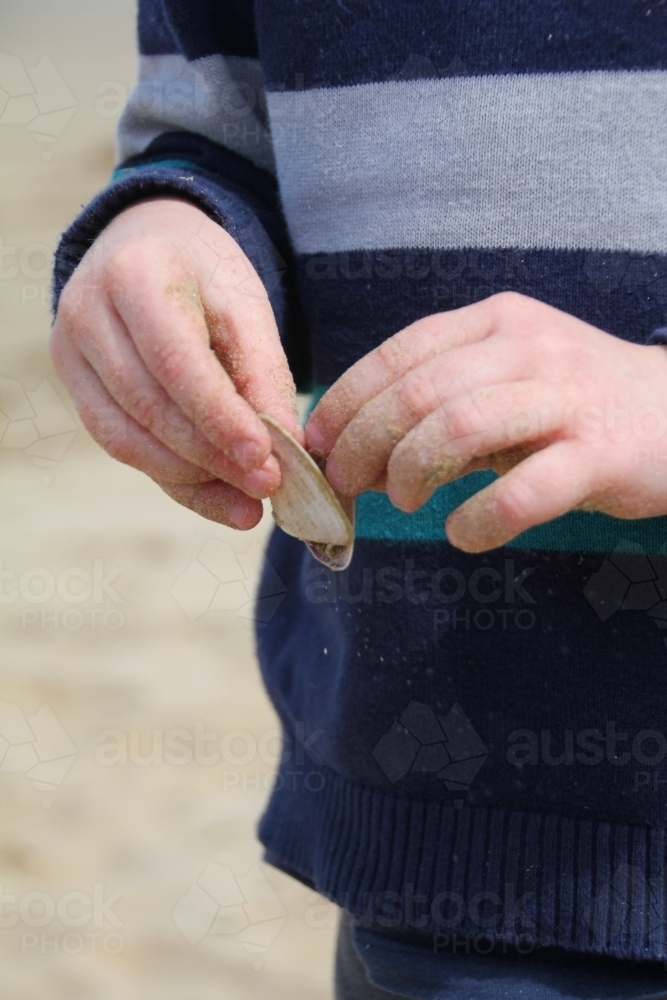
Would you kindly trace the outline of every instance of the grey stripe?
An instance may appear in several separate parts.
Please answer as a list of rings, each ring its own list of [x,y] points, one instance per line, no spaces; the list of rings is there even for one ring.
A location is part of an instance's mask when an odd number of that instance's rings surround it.
[[[396,81],[339,88],[269,93],[268,108],[282,198],[295,248],[302,253],[406,247],[445,248],[476,247],[572,248],[667,252],[667,72],[605,72]]]
[[[139,80],[120,119],[118,130],[118,155],[120,160],[144,151],[151,141],[165,131],[185,130],[203,135],[246,157],[258,166],[271,171],[275,170],[271,142],[266,120],[262,74],[258,59],[214,55],[189,62],[180,54],[140,56]]]

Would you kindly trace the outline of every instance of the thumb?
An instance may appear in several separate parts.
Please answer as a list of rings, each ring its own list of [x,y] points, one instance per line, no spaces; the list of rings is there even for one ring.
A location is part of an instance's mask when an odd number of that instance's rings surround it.
[[[274,314],[265,287],[252,263],[236,241],[223,229],[208,219],[208,226],[202,228],[189,247],[198,263],[200,292],[206,315],[212,349],[232,380],[238,393],[259,413],[268,413],[299,440],[303,440],[296,403],[296,388],[280,338]]]

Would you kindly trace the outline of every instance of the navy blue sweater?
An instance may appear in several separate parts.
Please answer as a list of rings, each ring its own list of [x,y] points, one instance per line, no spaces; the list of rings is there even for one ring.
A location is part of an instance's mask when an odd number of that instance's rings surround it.
[[[658,0],[260,0],[141,0],[139,12],[140,78],[119,127],[119,167],[109,187],[94,199],[63,237],[56,260],[56,296],[94,238],[121,208],[155,193],[179,193],[195,202],[238,240],[264,279],[297,381],[321,391],[368,351],[413,320],[511,289],[536,297],[624,339],[643,343],[667,318],[667,2]],[[667,959],[667,899],[667,520],[630,521],[577,511],[520,535],[507,547],[476,557],[449,547],[442,528],[446,514],[493,476],[482,472],[440,489],[422,511],[406,516],[375,492],[358,499],[358,541],[349,571],[327,574],[298,542],[275,530],[269,548],[258,627],[262,673],[286,733],[284,758],[260,831],[268,859],[376,926],[416,928],[625,957]],[[276,611],[275,572],[288,590]],[[648,442],[641,461],[665,461]]]

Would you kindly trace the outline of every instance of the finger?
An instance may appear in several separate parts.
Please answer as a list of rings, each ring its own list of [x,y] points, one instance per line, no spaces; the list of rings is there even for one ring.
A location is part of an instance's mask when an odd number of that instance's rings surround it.
[[[452,545],[471,553],[483,552],[505,544],[521,532],[559,516],[581,504],[593,489],[595,463],[591,461],[589,446],[579,441],[558,441],[532,455],[509,472],[475,495],[449,515],[444,528]]]
[[[208,220],[188,247],[202,263],[199,277],[202,299],[208,323],[211,346],[231,378],[237,390],[256,412],[268,413],[292,434],[303,441],[303,432],[299,422],[296,404],[296,389],[280,339],[273,311],[265,287],[251,263],[235,241],[221,228]]]
[[[90,320],[91,335],[81,339],[80,350],[97,373],[108,392],[120,406],[173,452],[210,473],[209,477],[222,479],[257,497],[266,496],[280,484],[280,471],[276,461],[267,462],[263,467],[246,472],[204,437],[147,370],[124,324],[115,310],[98,308]]]
[[[109,297],[130,332],[145,366],[208,441],[243,468],[249,470],[263,465],[270,457],[271,445],[269,434],[250,405],[239,395],[231,378],[224,370],[210,346],[208,328],[195,273],[192,266],[178,245],[156,244],[155,240],[136,240],[116,253],[110,265]]]
[[[445,406],[451,398],[467,399],[480,387],[512,377],[517,367],[516,361],[497,340],[486,340],[481,343],[454,349],[413,369],[363,406],[341,433],[329,456],[327,464],[327,477],[336,490],[348,495],[354,495],[368,489],[386,467],[392,452],[403,437],[432,413]]]
[[[256,526],[261,519],[263,511],[261,502],[250,498],[231,485],[217,480],[197,484],[175,483],[155,480],[161,488],[174,500],[205,518],[241,530],[248,530]]]
[[[516,455],[517,447],[532,443],[542,446],[561,426],[564,411],[551,384],[534,381],[523,381],[483,387],[472,392],[450,398],[406,434],[393,451],[388,463],[387,491],[393,503],[406,512],[414,511],[426,503],[436,488],[472,471],[473,459],[489,459],[473,463],[475,468],[493,468],[497,471],[505,471],[528,453],[525,449]]]
[[[256,526],[262,515],[261,501],[252,499],[230,485],[217,481],[209,482],[206,471],[182,459],[171,451],[119,407],[107,392],[96,374],[84,359],[61,339],[54,360],[60,377],[71,392],[84,424],[96,441],[113,457],[149,475],[174,499],[207,518],[243,530]]]
[[[192,483],[204,482],[210,478],[206,471],[176,455],[117,405],[86,360],[63,338],[61,338],[53,355],[54,364],[61,379],[70,392],[84,425],[94,439],[114,458],[144,472],[155,479],[160,478],[175,482]]]
[[[351,367],[326,393],[313,412],[306,426],[306,437],[310,447],[322,454],[328,454],[344,428],[366,403],[412,369],[436,356],[463,345],[480,341],[488,337],[493,330],[497,311],[497,305],[493,298],[450,312],[430,315],[415,322],[390,338]]]

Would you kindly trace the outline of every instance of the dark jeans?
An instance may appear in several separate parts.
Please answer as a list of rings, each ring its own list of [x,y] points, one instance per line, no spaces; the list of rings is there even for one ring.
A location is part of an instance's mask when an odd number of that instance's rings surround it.
[[[538,949],[529,954],[520,954],[510,949],[499,950],[491,955],[482,955],[460,949],[455,953],[445,951],[435,954],[425,939],[419,944],[401,937],[351,928],[349,918],[344,914],[339,926],[335,968],[335,1000],[447,1000],[516,1000],[521,997],[527,1000],[667,1000],[667,972],[662,964],[625,961],[564,953],[554,949]]]
[[[400,995],[375,986],[369,982],[364,966],[358,955],[353,943],[348,923],[343,917],[339,924],[335,961],[335,1000],[390,1000]]]

